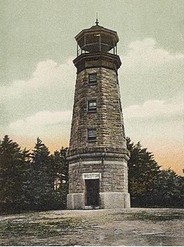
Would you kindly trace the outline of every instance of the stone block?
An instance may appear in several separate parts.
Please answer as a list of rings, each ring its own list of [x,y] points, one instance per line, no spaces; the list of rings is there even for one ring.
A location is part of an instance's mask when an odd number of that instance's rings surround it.
[[[117,192],[103,192],[101,193],[100,194],[100,200],[101,204],[100,207],[105,209],[122,208],[130,208],[130,197],[129,193]]]
[[[84,193],[70,193],[72,194],[68,194],[67,197],[67,209],[84,209],[85,207],[85,202]]]

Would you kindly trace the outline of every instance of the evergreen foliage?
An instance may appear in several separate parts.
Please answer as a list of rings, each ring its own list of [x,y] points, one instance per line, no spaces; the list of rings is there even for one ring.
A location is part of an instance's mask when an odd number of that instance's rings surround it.
[[[178,175],[170,169],[166,170],[161,170],[160,167],[154,159],[153,153],[148,152],[146,148],[142,148],[139,142],[135,144],[127,137],[127,147],[130,152],[130,159],[128,162],[128,172],[129,192],[131,196],[131,201],[132,207],[183,207],[184,203],[184,178]]]
[[[50,205],[53,187],[52,172],[52,166],[50,154],[48,148],[42,142],[38,137],[37,141],[31,155],[32,160],[31,163],[31,191],[32,203],[31,208],[38,211],[42,210],[46,210],[50,208]]]
[[[62,148],[60,151],[55,151],[53,155],[51,155],[47,147],[42,142],[38,137],[37,142],[34,148],[32,155],[31,169],[32,173],[31,185],[32,189],[31,190],[32,204],[31,208],[39,211],[44,210],[59,209],[66,208],[66,201],[68,178],[68,174],[67,176],[68,170],[67,166],[66,155],[67,149]]]
[[[27,185],[27,176],[29,164],[29,155],[28,151],[24,150],[22,151],[17,143],[13,141],[6,135],[0,144],[0,212],[18,212],[23,210],[26,206],[28,202],[26,197]]]
[[[173,170],[169,169],[165,170],[161,170],[159,174],[158,178],[155,182],[152,193],[150,196],[151,205],[153,205],[159,207],[184,207],[184,177],[180,176],[177,175]]]
[[[6,135],[0,143],[0,213],[16,213],[33,210],[36,211],[58,209],[65,209],[66,207],[68,188],[68,162],[66,158],[67,154],[67,148],[63,148],[59,151],[55,151],[54,154],[50,154],[49,150],[42,141],[38,138],[32,153],[26,150],[22,150],[16,142],[14,142]],[[142,148],[139,142],[135,144],[127,137],[127,146],[130,153],[130,160],[128,161],[129,177],[129,190],[131,197],[131,202],[133,207],[183,207],[184,203],[184,177],[178,176],[175,172],[170,169],[166,170],[161,170],[152,153],[148,152],[146,148]]]
[[[67,152],[67,148],[65,148],[61,147],[63,148],[59,151],[55,151],[53,155],[51,156],[52,160],[53,176],[54,185],[54,189],[53,194],[55,203],[54,205],[55,209],[64,208],[66,208],[67,199],[68,187],[68,162],[66,158]]]
[[[60,209],[66,208],[66,199],[68,187],[68,164],[66,160],[67,149],[62,148],[60,151],[56,151],[52,156],[43,142],[38,138],[32,153],[26,150],[22,150],[16,142],[14,142],[6,135],[0,143],[0,213],[17,213],[30,210],[39,211],[45,210]],[[58,183],[57,187],[55,186],[56,182]]]

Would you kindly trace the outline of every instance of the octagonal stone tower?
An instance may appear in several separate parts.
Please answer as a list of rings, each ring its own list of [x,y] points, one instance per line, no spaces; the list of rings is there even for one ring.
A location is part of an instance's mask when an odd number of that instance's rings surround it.
[[[130,207],[130,198],[128,190],[127,162],[129,158],[129,153],[126,146],[122,109],[120,99],[120,92],[118,80],[118,70],[121,65],[121,61],[117,53],[117,44],[119,40],[117,33],[99,25],[97,20],[95,25],[88,29],[82,30],[75,38],[77,42],[77,56],[73,62],[77,69],[77,74],[74,99],[73,114],[69,149],[68,153],[69,169],[69,193],[67,197],[67,209],[109,208],[126,208]]]

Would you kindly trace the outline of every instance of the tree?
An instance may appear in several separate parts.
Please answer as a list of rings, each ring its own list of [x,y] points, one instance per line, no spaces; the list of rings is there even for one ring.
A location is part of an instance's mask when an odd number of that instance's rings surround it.
[[[30,190],[31,192],[32,204],[31,208],[34,210],[41,210],[62,209],[66,208],[66,200],[68,189],[68,167],[66,159],[67,148],[63,148],[59,151],[55,151],[53,155],[51,155],[47,147],[42,142],[38,137],[37,142],[34,148],[32,155],[32,167],[31,165],[32,172],[31,179],[32,177],[31,185],[32,189]]]
[[[183,207],[184,205],[184,177],[178,176],[174,171],[169,168],[170,169],[165,170],[161,170],[158,178],[154,185],[153,190],[151,197],[151,202],[154,206],[165,207]]]
[[[130,138],[127,138],[127,147],[130,152],[130,159],[128,162],[128,166],[129,190],[131,197],[132,206],[151,207],[159,206],[160,207],[182,207],[184,204],[183,198],[184,192],[184,178],[179,176],[173,171],[171,169],[165,170],[161,170],[160,167],[154,159],[153,153],[148,152],[146,148],[142,148],[140,143],[135,144],[131,142]]]
[[[32,198],[32,203],[31,208],[37,211],[50,209],[51,205],[50,206],[51,202],[53,187],[52,168],[52,164],[49,150],[48,149],[42,142],[38,137],[37,140],[31,156],[32,157],[31,168],[31,193],[30,198]]]
[[[68,148],[63,148],[59,151],[55,151],[54,154],[50,157],[52,157],[53,177],[53,192],[54,202],[53,204],[55,208],[53,209],[66,208],[67,201],[68,185],[68,162],[66,158]]]
[[[17,143],[12,141],[6,134],[0,144],[0,208],[1,212],[7,212],[12,213],[19,212],[25,209],[28,202],[26,197],[27,183],[26,184],[28,170],[27,169],[29,165],[29,152],[25,150],[21,151],[21,149]]]
[[[128,171],[129,191],[131,195],[132,205],[135,206],[148,206],[149,202],[149,197],[152,192],[153,188],[153,186],[158,177],[160,171],[160,167],[154,159],[153,154],[149,153],[146,148],[142,148],[140,142],[136,144],[132,143],[130,139],[131,138],[127,138],[127,147],[130,152],[130,159],[128,162]]]

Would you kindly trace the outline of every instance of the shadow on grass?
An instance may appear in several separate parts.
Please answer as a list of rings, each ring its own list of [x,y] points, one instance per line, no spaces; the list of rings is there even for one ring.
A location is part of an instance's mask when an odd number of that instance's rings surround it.
[[[166,212],[161,212],[163,211],[155,212],[149,212],[145,211],[133,213],[129,213],[123,214],[124,213],[119,214],[115,214],[118,216],[122,215],[121,216],[125,217],[126,220],[134,220],[151,221],[155,222],[162,221],[166,221],[179,220],[183,220],[184,218],[184,216],[183,211],[179,212],[179,211],[176,212],[171,210],[170,212],[169,210]]]
[[[71,218],[61,219],[56,221],[55,219],[42,220],[37,222],[35,222],[28,220],[22,219],[24,220],[5,220],[1,222],[0,227],[0,237],[1,241],[0,245],[25,245],[21,242],[25,242],[22,240],[25,239],[29,240],[29,244],[34,243],[32,244],[37,243],[38,244],[40,239],[48,239],[50,238],[59,236],[60,237],[74,233],[78,229],[79,225],[79,221],[80,220]]]

